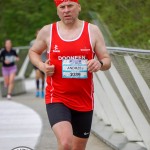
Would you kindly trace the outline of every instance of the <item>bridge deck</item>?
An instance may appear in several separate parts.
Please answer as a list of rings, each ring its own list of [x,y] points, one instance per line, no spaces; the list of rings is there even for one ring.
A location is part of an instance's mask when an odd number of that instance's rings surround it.
[[[44,99],[36,98],[34,96],[33,85],[34,87],[34,81],[31,81],[27,83],[27,87],[28,91],[27,94],[16,96],[10,101],[8,101],[5,99],[1,99],[0,102],[0,121],[0,149],[10,150],[18,146],[28,146],[37,150],[55,150],[57,149],[57,145],[56,140],[52,131],[49,124],[46,113],[45,108]],[[92,134],[91,135],[86,150],[97,150],[101,149],[102,150],[112,150],[112,149],[97,138]],[[39,119],[35,119],[39,114],[40,118],[43,127],[41,128]],[[35,121],[40,126],[36,125],[36,132],[34,129],[35,125]],[[35,136],[39,136],[37,135],[40,134],[39,138],[38,140]],[[24,123],[29,126],[28,127],[24,125]],[[40,129],[41,129],[41,133],[41,134],[40,133]],[[19,118],[16,116],[20,116]]]

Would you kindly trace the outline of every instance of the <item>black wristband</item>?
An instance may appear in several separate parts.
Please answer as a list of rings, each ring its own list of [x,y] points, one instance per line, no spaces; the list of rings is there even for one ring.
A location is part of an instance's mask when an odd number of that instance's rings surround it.
[[[100,59],[99,61],[101,65],[101,67],[103,67],[103,63]]]

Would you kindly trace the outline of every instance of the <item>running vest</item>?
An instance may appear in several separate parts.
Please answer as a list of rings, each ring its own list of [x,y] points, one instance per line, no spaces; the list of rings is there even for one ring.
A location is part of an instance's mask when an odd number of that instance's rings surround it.
[[[46,95],[45,96],[46,104],[53,103],[62,103],[68,107],[74,110],[81,111],[89,111],[93,110],[93,94],[94,90],[93,85],[93,77],[92,73],[88,72],[87,69],[87,61],[94,58],[94,53],[92,49],[90,38],[89,29],[89,23],[85,22],[83,22],[83,26],[82,31],[78,38],[73,40],[66,40],[62,39],[58,32],[57,23],[52,24],[51,27],[50,49],[49,54],[50,64],[53,64],[55,67],[55,72],[52,77],[47,77]]]

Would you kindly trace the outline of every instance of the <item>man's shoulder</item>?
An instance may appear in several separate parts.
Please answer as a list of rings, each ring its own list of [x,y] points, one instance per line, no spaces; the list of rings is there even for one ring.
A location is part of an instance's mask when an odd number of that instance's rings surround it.
[[[94,24],[89,23],[89,29],[91,34],[96,35],[100,32],[100,30],[98,26]]]
[[[41,36],[49,34],[51,29],[51,24],[49,24],[44,26],[43,26],[39,33],[41,34],[39,35],[43,35]]]
[[[44,26],[43,27],[42,29],[49,28],[51,24],[48,24]]]
[[[50,24],[43,26],[41,30],[40,29],[40,33],[43,37],[43,35],[49,35],[51,31],[51,28],[54,23]]]
[[[94,24],[90,23],[89,24],[90,28],[96,30],[98,29],[98,26]]]
[[[48,25],[43,26],[41,30],[41,31],[45,31],[50,30],[50,28],[52,24],[48,24]]]

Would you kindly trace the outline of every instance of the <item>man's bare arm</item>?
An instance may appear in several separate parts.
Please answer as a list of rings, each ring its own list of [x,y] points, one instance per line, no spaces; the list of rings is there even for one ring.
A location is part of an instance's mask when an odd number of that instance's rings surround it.
[[[49,39],[50,27],[51,26],[46,26],[42,28],[39,32],[35,41],[33,45],[29,50],[29,56],[30,60],[32,63],[34,65],[42,71],[48,76],[52,76],[54,72],[54,65],[50,65],[49,62],[49,60],[47,60],[44,64],[41,59],[41,55],[46,48],[47,50],[48,45],[47,43],[47,39]]]
[[[97,26],[90,24],[90,30],[92,42],[93,48],[96,54],[97,59],[98,59],[97,61],[93,60],[92,59],[89,66],[94,69],[91,71],[94,72],[95,72],[99,70],[108,70],[111,66],[111,60],[105,45],[104,39],[101,32]],[[102,61],[103,65],[100,62],[98,61]]]
[[[43,37],[44,32],[43,29],[41,29],[38,34],[35,41],[32,46],[29,50],[29,56],[30,60],[32,63],[34,65],[39,68],[40,63],[42,62],[41,57],[42,52],[47,48],[47,46],[44,38]]]

